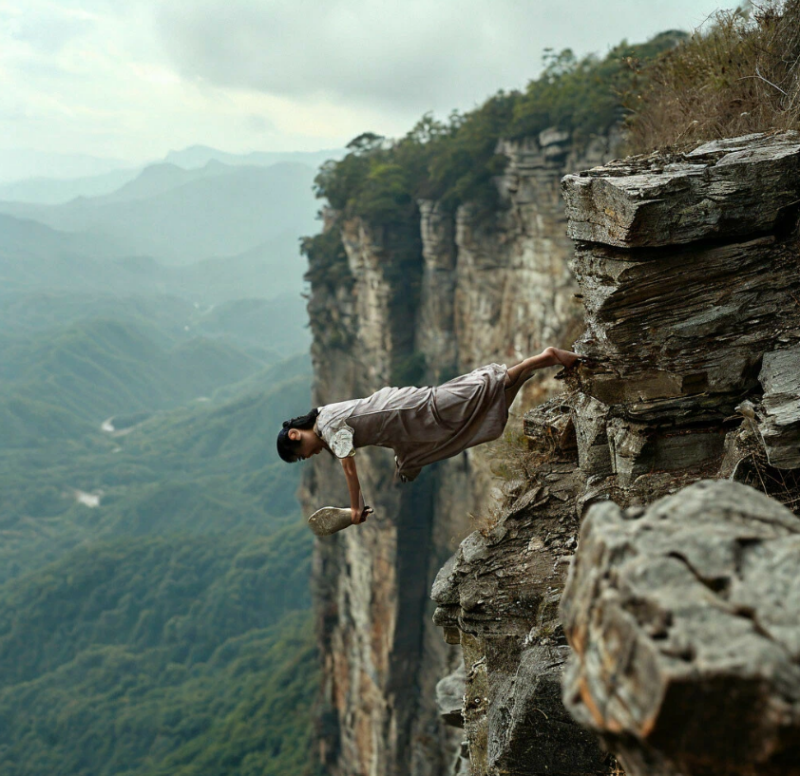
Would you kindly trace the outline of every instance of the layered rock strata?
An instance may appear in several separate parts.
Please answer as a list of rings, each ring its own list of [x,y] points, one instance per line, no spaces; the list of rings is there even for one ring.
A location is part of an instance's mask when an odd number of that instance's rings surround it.
[[[600,138],[577,148],[564,133],[549,132],[521,143],[501,145],[510,162],[498,182],[503,206],[499,212],[481,213],[468,205],[451,214],[435,202],[420,202],[417,214],[407,222],[383,226],[326,212],[327,234],[341,235],[342,251],[312,260],[309,272],[312,288],[308,307],[313,335],[314,401],[317,405],[365,395],[389,383],[433,384],[491,361],[511,364],[547,345],[570,341],[576,315],[575,286],[566,264],[570,248],[559,190],[560,176],[577,166],[596,164],[612,157],[617,138]],[[474,451],[426,470],[418,481],[398,488],[392,483],[393,465],[390,451],[366,448],[357,455],[360,480],[375,518],[315,544],[313,583],[324,696],[317,722],[316,747],[319,759],[330,776],[391,775],[440,776],[460,761],[462,730],[442,726],[434,700],[436,684],[462,662],[459,648],[444,643],[432,622],[428,591],[438,569],[470,529],[470,515],[491,500],[492,483],[482,451]],[[310,464],[300,494],[306,514],[327,503],[348,503],[344,480],[336,462],[320,455]]]
[[[623,510],[611,502],[592,506],[581,528],[580,543],[561,604],[563,623],[574,655],[564,679],[564,699],[570,711],[583,725],[601,735],[620,758],[628,776],[676,776],[753,774],[791,776],[800,773],[800,544],[800,519],[770,498],[745,485],[724,480],[699,482],[648,507]]]
[[[800,500],[796,466],[798,395],[795,362],[800,333],[800,234],[798,230],[800,139],[795,132],[781,135],[758,135],[707,144],[688,154],[642,156],[614,162],[563,179],[570,234],[576,241],[572,266],[585,309],[585,332],[575,346],[586,361],[568,377],[564,395],[525,417],[530,447],[526,477],[500,501],[497,527],[470,535],[440,574],[432,594],[439,607],[433,617],[450,641],[461,642],[466,664],[465,717],[473,775],[606,773],[612,767],[565,713],[560,701],[519,700],[559,677],[558,650],[568,651],[554,611],[563,589],[566,567],[580,522],[593,503],[612,501],[624,507],[646,504],[703,478],[729,477],[758,486],[797,510]],[[532,678],[529,648],[547,648],[554,660]],[[521,688],[519,675],[531,676],[529,688]]]
[[[729,434],[738,435],[745,415],[736,408],[746,399],[758,416],[762,449],[766,438],[770,466],[796,466],[798,381],[792,370],[800,337],[800,206],[800,134],[788,133],[715,141],[684,155],[635,157],[564,178],[570,233],[577,241],[572,264],[586,307],[586,331],[575,347],[592,363],[574,382],[581,395],[574,414],[581,467],[589,477],[605,478],[604,489],[619,500],[670,472],[715,473],[727,451],[736,457]]]

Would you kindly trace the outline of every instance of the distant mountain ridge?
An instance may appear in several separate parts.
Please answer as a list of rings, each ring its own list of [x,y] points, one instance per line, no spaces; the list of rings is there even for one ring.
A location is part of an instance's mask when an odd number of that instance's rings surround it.
[[[18,148],[0,149],[0,182],[7,183],[37,177],[46,177],[59,180],[78,177],[95,176],[126,168],[135,168],[137,165],[118,158],[101,157],[87,154],[64,153]]]
[[[201,304],[218,304],[245,298],[274,299],[289,296],[296,298],[297,304],[292,308],[296,327],[287,319],[283,328],[293,347],[305,348],[309,336],[297,337],[305,322],[304,305],[299,296],[305,264],[299,254],[296,233],[286,231],[239,254],[209,257],[183,266],[169,266],[149,255],[124,255],[107,261],[103,256],[123,253],[119,247],[85,233],[70,234],[56,230],[29,219],[21,219],[0,214],[0,299],[21,293],[25,294],[74,292],[82,294],[100,293],[128,297],[138,294],[159,296],[174,295]]]
[[[125,183],[117,189],[103,196],[91,198],[94,203],[130,201],[156,195],[185,184],[203,178],[230,173],[234,171],[234,166],[211,161],[206,165],[197,168],[187,169],[172,163],[165,162],[149,165],[141,170],[136,177]]]
[[[139,167],[115,170],[105,173],[62,179],[41,176],[33,177],[7,183],[0,184],[0,200],[7,201],[42,204],[61,204],[80,196],[92,197],[110,193],[134,178],[141,172]]]
[[[0,166],[6,168],[0,178],[0,202],[22,202],[30,204],[63,204],[79,197],[95,197],[110,194],[152,167],[171,165],[188,170],[203,168],[211,162],[219,162],[229,166],[269,166],[284,162],[304,164],[315,169],[329,159],[340,159],[346,154],[346,149],[334,149],[309,152],[252,152],[245,154],[235,154],[200,145],[196,145],[180,150],[172,150],[162,159],[138,165],[128,166],[121,162],[112,161],[119,168],[108,170],[108,160],[99,160],[98,164],[81,172],[82,168],[76,167],[72,177],[65,177],[53,169],[52,175],[47,174],[47,156],[38,166],[32,167],[38,171],[28,176],[17,176],[9,174],[8,170],[18,169],[9,165],[4,152],[0,151]]]
[[[245,154],[237,154],[226,152],[203,145],[194,145],[182,150],[176,150],[168,152],[163,161],[188,169],[205,166],[211,161],[216,161],[231,165],[249,165],[268,166],[282,162],[302,163],[316,168],[324,162],[332,158],[339,159],[345,155],[347,149],[327,149],[310,152],[263,152],[255,151]]]
[[[281,163],[269,167],[208,165],[200,171],[186,171],[176,167],[158,168],[132,181],[115,194],[89,199],[81,198],[62,205],[37,205],[0,202],[0,212],[19,218],[30,219],[65,232],[83,232],[104,243],[107,258],[140,254],[153,256],[171,264],[181,265],[213,256],[232,255],[246,251],[289,230],[299,236],[313,231],[317,206],[312,190],[314,168],[294,163]]]

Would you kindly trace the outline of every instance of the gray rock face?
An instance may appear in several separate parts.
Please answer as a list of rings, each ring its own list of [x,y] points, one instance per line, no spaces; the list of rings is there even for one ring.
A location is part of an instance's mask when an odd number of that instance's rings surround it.
[[[800,465],[800,371],[797,353],[800,340],[800,228],[798,224],[800,193],[800,134],[757,135],[709,143],[688,154],[638,156],[563,178],[570,232],[577,241],[573,265],[586,310],[586,331],[574,348],[591,361],[572,384],[578,392],[573,413],[582,468],[590,478],[613,476],[606,484],[606,494],[616,499],[620,491],[641,490],[635,498],[644,503],[665,492],[641,487],[663,473],[684,472],[694,479],[719,473],[721,460],[733,450],[729,437],[743,417],[737,409],[746,397],[758,419],[760,443],[773,467],[792,469]]]
[[[694,774],[799,774],[800,766],[800,520],[770,498],[746,486],[726,481],[702,481],[654,503],[641,515],[626,513],[613,503],[593,505],[581,527],[580,541],[561,604],[561,618],[574,655],[564,681],[564,702],[580,723],[602,735],[620,758],[628,776],[690,776]]]
[[[448,633],[458,632],[467,670],[463,718],[473,776],[498,776],[502,774],[584,774],[605,772],[605,758],[592,735],[580,729],[570,718],[561,700],[560,677],[568,652],[557,618],[557,604],[574,546],[576,528],[575,499],[583,482],[576,468],[577,450],[569,416],[559,400],[552,400],[526,418],[527,433],[543,455],[538,485],[511,489],[493,527],[470,534],[437,576],[431,593],[437,605],[433,620]]]
[[[759,427],[770,464],[781,469],[800,469],[800,346],[765,354],[759,378],[764,390]]]
[[[598,401],[618,407],[628,420],[649,424],[651,444],[641,449],[645,466],[651,457],[656,466],[676,457],[671,449],[683,440],[668,439],[668,428],[681,429],[727,418],[743,394],[756,388],[761,357],[783,339],[787,347],[800,340],[800,304],[792,303],[792,297],[799,297],[797,202],[800,198],[800,135],[791,133],[716,143],[676,159],[666,156],[636,157],[563,179],[572,235],[578,240],[573,267],[585,301],[587,329],[579,343],[578,350],[597,363],[580,388]],[[709,439],[704,443],[710,457],[722,446]],[[631,214],[625,226],[611,227],[622,212]],[[696,448],[700,440],[692,437],[684,448]],[[603,192],[613,192],[613,206]]]
[[[590,774],[603,769],[605,757],[600,753],[593,735],[576,728],[561,700],[561,674],[570,650],[567,646],[537,645],[523,650],[520,654],[518,667],[513,677],[500,680],[492,695],[494,702],[488,712],[487,726],[491,733],[488,742],[487,762],[497,773],[532,774]]]
[[[796,594],[786,580],[794,573],[797,521],[778,505],[736,483],[699,484],[654,505],[642,519],[642,506],[703,477],[733,477],[757,485],[799,509],[796,469],[800,466],[800,343],[799,265],[800,135],[789,133],[715,141],[684,155],[635,157],[564,178],[571,234],[577,240],[573,266],[584,299],[587,329],[576,348],[591,360],[574,381],[573,417],[586,487],[577,502],[586,519],[573,575],[561,607],[568,636],[578,657],[566,680],[565,699],[578,720],[600,733],[632,775],[778,773],[798,757],[787,742],[797,734],[797,662],[786,617],[775,629],[768,625]],[[632,507],[625,513],[607,499]]]
[[[617,138],[598,138],[577,147],[563,133],[552,132],[521,142],[502,145],[510,163],[498,183],[506,208],[485,217],[466,204],[455,215],[434,202],[419,202],[419,217],[402,224],[371,224],[326,212],[326,228],[340,232],[346,256],[335,261],[321,255],[310,269],[312,291],[308,307],[313,335],[314,403],[318,405],[364,395],[401,379],[411,365],[421,384],[434,384],[493,360],[511,364],[550,344],[564,341],[580,313],[567,260],[571,251],[559,181],[568,170],[598,164],[614,156]],[[471,529],[470,517],[491,502],[492,483],[483,451],[476,449],[423,473],[431,476],[401,488],[392,486],[393,460],[388,450],[368,448],[358,452],[359,477],[376,515],[368,523],[317,541],[314,554],[313,585],[323,689],[315,746],[330,776],[353,775],[432,776],[463,771],[461,730],[442,726],[435,700],[437,683],[454,670],[461,659],[460,633],[455,625],[446,627],[447,644],[432,621],[428,591],[437,571]],[[320,455],[308,464],[300,495],[307,515],[325,503],[348,503],[339,463]]]
[[[450,643],[459,637],[467,667],[465,727],[474,776],[609,772],[612,766],[569,720],[560,700],[545,688],[556,686],[563,643],[555,615],[581,520],[590,512],[614,515],[615,524],[634,525],[648,504],[703,479],[728,477],[758,485],[800,512],[800,469],[797,465],[798,355],[800,348],[800,233],[798,226],[800,136],[789,134],[720,140],[686,155],[637,157],[565,177],[564,186],[575,249],[572,265],[585,308],[586,331],[574,348],[587,358],[566,380],[566,393],[528,413],[524,421],[531,461],[524,483],[510,483],[492,528],[467,537],[434,585],[435,620]],[[630,773],[668,776],[779,773],[780,751],[793,756],[787,736],[795,736],[794,657],[775,663],[795,637],[785,633],[786,619],[771,634],[770,584],[794,597],[792,560],[781,561],[777,542],[788,542],[796,521],[767,499],[763,512],[727,521],[699,517],[664,537],[666,558],[646,557],[629,572],[643,591],[651,579],[666,579],[651,599],[632,596],[621,613],[610,605],[633,588],[633,580],[616,592],[617,570],[629,560],[628,544],[613,545],[608,556],[583,563],[582,570],[607,562],[607,577],[592,578],[571,605],[570,631],[588,657],[585,674],[570,673],[570,709],[624,759]],[[589,619],[606,602],[585,603],[602,588],[609,593],[608,618],[590,629]],[[632,621],[663,652],[654,657],[643,638],[620,645]],[[745,771],[760,734],[776,754],[764,753],[757,770]],[[584,684],[594,674],[604,677],[597,701]],[[718,496],[718,507],[730,518],[738,499]],[[642,531],[642,541],[671,520],[664,516]],[[702,730],[717,736],[702,760]],[[629,665],[638,671],[621,691],[619,683]],[[608,730],[595,722],[610,715],[604,703],[616,714]],[[660,739],[646,730],[656,712]],[[725,755],[725,735],[737,739]],[[669,628],[686,616],[686,630]],[[650,692],[665,676],[662,694]],[[742,770],[725,770],[738,757]],[[692,730],[680,739],[683,720]],[[737,494],[752,492],[733,482]]]
[[[789,207],[795,207],[800,169],[800,133],[789,132],[779,136],[753,135],[708,143],[687,154],[670,157],[660,155],[621,161],[577,175],[568,175],[565,180],[565,195],[570,236],[577,241],[597,243],[624,248],[638,248],[670,244],[677,245],[720,237],[726,240],[773,229]]]

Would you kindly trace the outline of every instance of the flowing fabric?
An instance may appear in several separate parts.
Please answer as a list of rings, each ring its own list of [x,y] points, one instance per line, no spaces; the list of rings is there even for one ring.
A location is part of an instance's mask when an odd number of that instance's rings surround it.
[[[368,397],[321,406],[315,429],[336,456],[342,458],[354,455],[357,448],[370,444],[394,449],[398,474],[403,482],[415,479],[423,466],[454,456],[468,448],[500,437],[506,424],[508,416],[504,390],[507,372],[506,365],[492,363],[455,378],[439,386],[411,387],[385,387]]]

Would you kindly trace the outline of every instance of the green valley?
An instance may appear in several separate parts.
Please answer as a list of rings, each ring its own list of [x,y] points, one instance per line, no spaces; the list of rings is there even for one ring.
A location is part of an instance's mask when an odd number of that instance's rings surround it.
[[[275,452],[275,434],[284,418],[309,410],[311,375],[299,239],[314,211],[310,168],[296,163],[270,168],[212,162],[198,168],[157,165],[113,191],[64,205],[4,204],[17,215],[0,215],[0,694],[0,776],[192,774],[310,774],[311,712],[319,683],[310,609],[309,580],[312,536],[303,523],[295,496],[301,468],[285,466]]]

